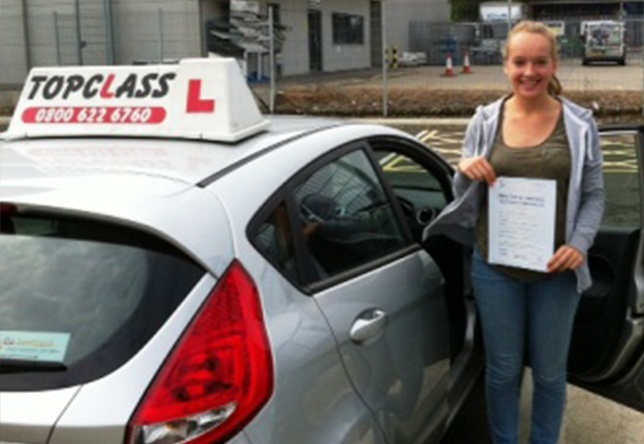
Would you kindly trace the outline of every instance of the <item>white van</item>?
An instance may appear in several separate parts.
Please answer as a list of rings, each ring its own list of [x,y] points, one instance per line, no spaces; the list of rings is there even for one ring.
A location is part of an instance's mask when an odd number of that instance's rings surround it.
[[[584,44],[584,50],[582,58],[582,64],[587,65],[595,61],[610,62],[615,62],[621,65],[626,65],[626,51],[624,22],[616,21],[604,20],[606,21],[586,21],[581,24],[580,34]]]

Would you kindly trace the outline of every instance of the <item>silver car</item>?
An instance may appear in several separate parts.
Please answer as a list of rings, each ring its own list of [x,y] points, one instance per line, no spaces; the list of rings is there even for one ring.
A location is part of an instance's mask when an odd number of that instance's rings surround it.
[[[94,105],[37,103],[36,81],[45,93],[51,77],[93,79],[96,73],[72,70],[61,73],[35,70],[0,149],[0,267],[0,443],[85,443],[254,443],[438,443],[484,367],[467,277],[467,252],[445,237],[421,241],[423,229],[451,199],[449,164],[409,134],[386,126],[295,117],[262,118],[247,131],[232,124],[212,137],[195,135],[191,114],[183,136],[180,121],[150,131],[137,121],[123,129],[118,118],[105,126],[86,121]],[[598,244],[597,271],[621,270],[621,274],[598,276],[580,315],[580,332],[605,324],[604,334],[615,338],[594,342],[595,349],[610,345],[605,356],[588,355],[584,338],[577,335],[575,370],[581,384],[617,380],[613,393],[635,378],[642,359],[642,319],[628,304],[642,302],[639,226],[632,230],[608,230]],[[196,113],[214,113],[221,104],[235,108],[247,93],[236,85],[232,100],[213,98],[193,83],[200,70],[181,72],[181,67],[155,68],[168,73],[168,89],[186,93]],[[133,110],[133,96],[114,105],[96,104],[111,116]],[[642,144],[643,128],[619,130],[617,134]],[[114,76],[150,75],[150,67],[130,67]],[[163,108],[169,116],[177,100],[136,109]],[[596,319],[611,307],[624,309],[607,319]],[[51,107],[51,121],[44,122]]]

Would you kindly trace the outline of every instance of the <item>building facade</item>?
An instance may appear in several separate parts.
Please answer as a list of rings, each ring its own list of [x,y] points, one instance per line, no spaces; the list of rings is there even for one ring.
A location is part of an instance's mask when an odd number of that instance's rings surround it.
[[[402,51],[409,47],[409,23],[413,20],[445,22],[450,18],[449,0],[87,0],[0,0],[0,85],[20,84],[31,67],[118,64],[137,64],[216,55],[234,56],[245,61],[248,71],[258,76],[266,75],[269,62],[268,15],[271,8],[274,22],[274,41],[278,74],[287,76],[318,71],[328,72],[381,66],[383,59],[383,40]]]

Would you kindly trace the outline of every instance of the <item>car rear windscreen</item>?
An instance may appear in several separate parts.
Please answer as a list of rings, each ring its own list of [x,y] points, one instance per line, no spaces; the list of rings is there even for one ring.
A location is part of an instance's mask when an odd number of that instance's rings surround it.
[[[108,374],[128,360],[147,342],[194,287],[205,271],[175,247],[147,233],[114,224],[47,214],[26,214],[2,211],[0,237],[0,391],[18,391],[52,389],[88,382]]]

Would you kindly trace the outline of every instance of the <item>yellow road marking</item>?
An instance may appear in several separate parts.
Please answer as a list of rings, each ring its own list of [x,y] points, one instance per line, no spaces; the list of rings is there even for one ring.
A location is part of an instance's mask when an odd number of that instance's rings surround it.
[[[438,130],[433,130],[429,132],[428,132],[422,137],[420,139],[423,143],[427,143],[427,141],[435,138],[438,133]]]

